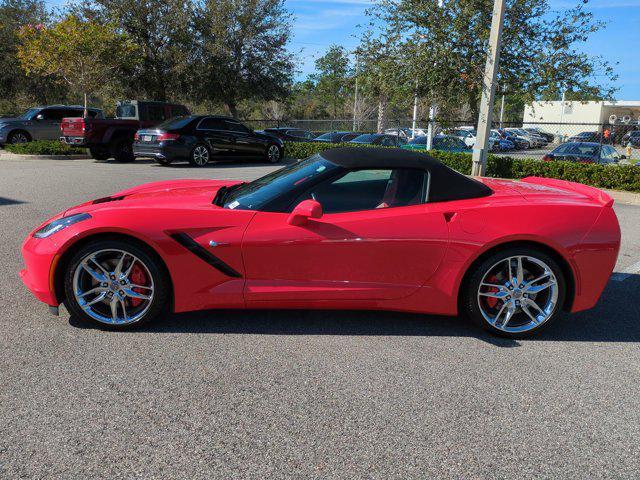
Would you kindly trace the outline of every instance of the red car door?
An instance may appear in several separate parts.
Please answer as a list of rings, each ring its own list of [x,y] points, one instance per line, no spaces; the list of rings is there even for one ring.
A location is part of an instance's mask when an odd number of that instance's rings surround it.
[[[427,281],[436,270],[444,255],[448,240],[448,228],[442,213],[431,213],[428,203],[410,206],[326,214],[318,219],[311,219],[303,226],[294,226],[287,223],[288,213],[258,212],[249,224],[244,236],[242,249],[246,275],[245,300],[248,306],[253,302],[267,301],[389,299],[400,298],[411,294]]]

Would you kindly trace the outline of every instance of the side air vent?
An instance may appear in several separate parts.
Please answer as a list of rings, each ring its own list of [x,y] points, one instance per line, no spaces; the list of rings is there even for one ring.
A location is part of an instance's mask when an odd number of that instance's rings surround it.
[[[230,277],[242,278],[242,275],[222,260],[214,255],[195,241],[192,237],[185,233],[175,233],[170,235],[172,239],[173,239],[195,255],[222,273]]]

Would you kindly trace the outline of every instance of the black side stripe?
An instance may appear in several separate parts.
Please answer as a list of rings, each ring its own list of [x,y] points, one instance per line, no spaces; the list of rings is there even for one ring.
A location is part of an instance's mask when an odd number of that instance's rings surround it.
[[[170,235],[172,238],[201,259],[219,271],[224,274],[231,277],[242,278],[242,275],[222,260],[214,255],[199,244],[186,233],[175,233]]]

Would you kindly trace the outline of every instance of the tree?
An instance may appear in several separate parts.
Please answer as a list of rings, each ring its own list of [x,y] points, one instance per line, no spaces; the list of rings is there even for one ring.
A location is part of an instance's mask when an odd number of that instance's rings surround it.
[[[316,85],[315,92],[322,104],[331,105],[332,118],[337,119],[338,106],[343,106],[346,100],[344,96],[348,86],[350,70],[349,65],[349,59],[347,53],[343,47],[337,45],[333,45],[328,48],[326,53],[315,61],[315,66],[318,73],[314,74],[311,78],[315,81]]]
[[[221,102],[232,116],[237,117],[239,103],[244,100],[278,100],[288,94],[294,70],[293,56],[285,50],[290,37],[290,14],[284,9],[284,0],[205,0],[197,9],[196,22],[199,36],[197,60],[198,82],[196,93],[200,100]]]
[[[75,15],[70,15],[49,27],[40,24],[23,26],[19,35],[22,43],[18,48],[17,57],[28,75],[54,76],[63,80],[74,91],[82,94],[84,98],[84,115],[87,115],[88,95],[100,91],[109,81],[110,77],[124,64],[133,63],[136,57],[136,47],[123,35],[115,32],[113,25],[99,23],[92,21],[84,21]]]
[[[75,9],[87,18],[116,25],[118,32],[126,34],[131,41],[139,47],[140,60],[133,69],[127,73],[127,88],[125,94],[138,97],[145,96],[149,99],[163,101],[179,96],[179,92],[186,92],[190,81],[197,81],[198,72],[194,71],[191,62],[194,46],[193,28],[194,4],[189,0],[137,0],[134,5],[130,0],[94,0],[88,7],[80,6]]]
[[[468,104],[473,116],[477,117],[493,4],[493,0],[448,0],[439,8],[436,1],[408,0],[385,0],[369,12],[378,23],[382,22],[388,29],[401,32],[404,51],[408,53],[408,68],[416,73],[421,94],[437,100],[443,106],[455,106],[462,102]],[[587,0],[583,0],[574,8],[560,12],[553,13],[547,0],[506,0],[506,6],[498,84],[509,84],[514,92],[538,96],[545,92],[567,89],[581,92],[593,99],[610,97],[615,90],[610,83],[616,79],[611,66],[598,57],[591,57],[580,52],[579,47],[593,33],[602,27],[586,9]]]
[[[400,31],[391,27],[385,29],[377,36],[373,30],[367,31],[363,36],[356,53],[358,57],[360,71],[357,77],[361,80],[363,96],[367,92],[377,99],[378,112],[377,132],[383,132],[386,127],[387,109],[390,101],[394,99],[399,100],[404,97],[410,96],[413,70],[408,68],[409,62],[403,46],[402,36]]]
[[[0,49],[0,110],[14,111],[28,105],[21,105],[23,99],[25,103],[35,101],[41,103],[47,103],[51,95],[59,98],[65,95],[64,89],[55,88],[50,81],[32,77],[27,77],[16,58],[18,48],[20,28],[24,25],[45,24],[50,20],[43,1],[39,0],[0,0]]]

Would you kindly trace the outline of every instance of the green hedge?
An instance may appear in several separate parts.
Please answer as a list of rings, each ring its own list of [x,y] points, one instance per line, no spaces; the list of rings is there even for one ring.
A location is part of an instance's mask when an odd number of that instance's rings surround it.
[[[601,188],[640,192],[640,167],[629,165],[601,165],[556,161],[547,162],[530,159],[518,159],[510,157],[489,155],[486,175],[490,177],[509,178],[517,179],[529,176],[535,176],[561,179],[585,184]],[[327,149],[342,146],[354,146],[350,144],[341,144],[293,142],[287,144],[285,148],[287,156],[294,158],[304,158]],[[430,150],[429,154],[446,165],[464,174],[471,174],[471,154],[465,153],[452,153]],[[386,148],[388,147],[369,146],[373,148]]]
[[[49,141],[42,140],[25,143],[17,144],[8,144],[4,147],[6,151],[16,154],[31,155],[68,155],[85,154],[86,150],[81,148],[73,147],[66,145],[59,141],[55,140]]]

